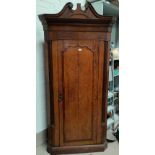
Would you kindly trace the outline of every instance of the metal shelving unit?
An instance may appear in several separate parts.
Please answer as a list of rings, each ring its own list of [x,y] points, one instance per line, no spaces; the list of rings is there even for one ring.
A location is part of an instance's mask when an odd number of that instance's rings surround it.
[[[116,130],[119,124],[118,106],[119,100],[119,83],[116,79],[116,78],[119,79],[119,69],[115,70],[114,65],[115,61],[119,61],[119,59],[114,59],[112,55],[112,53],[110,57],[109,74],[109,83],[108,100],[108,107],[107,111],[108,115],[107,118],[108,116],[107,123],[107,129],[110,129],[114,131]]]

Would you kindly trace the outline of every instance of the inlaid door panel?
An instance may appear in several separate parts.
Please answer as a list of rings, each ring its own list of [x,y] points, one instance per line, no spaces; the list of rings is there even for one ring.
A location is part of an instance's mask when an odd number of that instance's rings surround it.
[[[98,78],[99,70],[99,54],[97,41],[77,41],[66,40],[64,41],[58,41],[58,57],[59,83],[59,93],[60,115],[60,146],[72,145],[95,144],[97,143],[97,128],[98,124],[97,120],[98,100],[98,84],[99,76]]]

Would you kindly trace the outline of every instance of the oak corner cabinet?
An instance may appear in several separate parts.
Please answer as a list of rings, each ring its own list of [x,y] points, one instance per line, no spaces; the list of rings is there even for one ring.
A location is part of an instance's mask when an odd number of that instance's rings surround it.
[[[107,113],[107,103],[108,81],[109,46],[110,40],[112,23],[115,21],[115,17],[98,15],[95,11],[91,4],[87,3],[84,10],[81,9],[81,5],[77,3],[77,9],[73,10],[73,3],[67,3],[62,10],[62,11],[57,14],[43,14],[38,16],[43,25],[46,50],[48,54],[49,92],[50,99],[48,103],[48,152],[54,155],[58,154],[79,153],[104,151],[107,146],[106,140],[107,120],[106,121]]]

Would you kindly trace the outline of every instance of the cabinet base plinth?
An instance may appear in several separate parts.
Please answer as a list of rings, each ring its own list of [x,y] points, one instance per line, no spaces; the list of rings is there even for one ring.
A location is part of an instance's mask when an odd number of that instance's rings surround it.
[[[107,147],[107,142],[103,143],[105,144],[91,145],[75,146],[71,146],[57,147],[53,147],[49,146],[47,147],[47,151],[52,155],[65,154],[69,154],[80,153],[84,153],[99,152],[103,152]]]

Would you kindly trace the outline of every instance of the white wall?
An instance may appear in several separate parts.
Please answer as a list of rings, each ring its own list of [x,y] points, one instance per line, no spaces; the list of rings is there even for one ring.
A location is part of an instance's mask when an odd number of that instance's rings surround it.
[[[44,52],[43,48],[44,38],[43,29],[41,23],[38,18],[37,16],[36,18],[36,64],[37,68],[36,69],[36,77],[37,75],[36,84],[36,132],[38,133],[42,131],[47,128],[46,117],[46,103],[45,87],[44,70],[44,65],[43,52]],[[68,1],[69,0],[37,0],[36,3],[36,13],[37,15],[47,13],[58,13]],[[97,12],[101,14],[102,14],[103,8],[101,4],[97,3],[95,5],[95,3],[93,4],[96,9]],[[74,10],[76,7],[76,3],[81,3],[82,6],[84,6],[85,2],[85,0],[73,0],[69,2],[72,2],[74,5]]]

